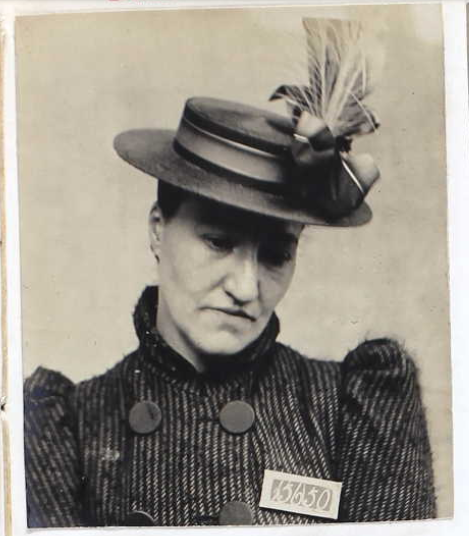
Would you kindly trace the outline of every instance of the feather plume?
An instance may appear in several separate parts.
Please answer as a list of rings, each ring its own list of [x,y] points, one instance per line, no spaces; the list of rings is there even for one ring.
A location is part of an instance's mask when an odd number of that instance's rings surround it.
[[[374,72],[373,67],[377,63],[374,57],[376,46],[370,46],[370,35],[367,35],[361,23],[357,21],[321,19],[307,19],[302,20],[306,31],[307,49],[308,85],[286,85],[279,88],[272,98],[284,98],[294,118],[298,118],[302,111],[307,111],[324,120],[334,136],[348,138],[357,135],[371,133],[380,126],[376,115],[363,103],[372,90]]]

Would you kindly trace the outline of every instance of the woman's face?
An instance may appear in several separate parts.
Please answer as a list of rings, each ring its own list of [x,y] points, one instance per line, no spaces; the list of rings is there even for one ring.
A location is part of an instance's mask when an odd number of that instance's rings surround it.
[[[159,259],[159,298],[157,322],[158,329],[168,343],[195,365],[205,355],[230,355],[239,352],[256,339],[264,329],[277,305],[286,293],[294,273],[298,240],[303,226],[253,214],[188,195],[174,216],[166,221],[159,212],[153,220],[153,248]]]

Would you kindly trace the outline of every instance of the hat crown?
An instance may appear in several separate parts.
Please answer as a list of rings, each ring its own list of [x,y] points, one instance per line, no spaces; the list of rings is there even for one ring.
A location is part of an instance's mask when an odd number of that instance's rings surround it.
[[[183,115],[183,120],[188,120],[196,126],[222,138],[279,156],[289,154],[294,129],[290,119],[275,113],[241,103],[206,97],[194,97],[187,100]]]

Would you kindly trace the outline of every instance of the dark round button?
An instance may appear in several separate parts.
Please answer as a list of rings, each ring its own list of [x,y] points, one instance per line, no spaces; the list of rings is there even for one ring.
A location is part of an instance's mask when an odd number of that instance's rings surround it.
[[[128,514],[125,520],[125,526],[134,526],[138,527],[145,526],[154,526],[155,524],[153,519],[151,515],[144,511],[137,510]]]
[[[228,433],[239,434],[248,431],[253,425],[255,418],[255,414],[253,409],[250,404],[240,400],[227,403],[222,409],[219,415],[220,424]]]
[[[219,525],[251,525],[253,522],[253,514],[251,509],[249,505],[243,502],[239,501],[232,501],[225,504],[221,510],[219,516]]]
[[[139,434],[147,434],[153,432],[160,426],[162,419],[162,414],[158,405],[151,401],[142,401],[135,404],[130,411],[129,416],[129,425],[133,431]]]

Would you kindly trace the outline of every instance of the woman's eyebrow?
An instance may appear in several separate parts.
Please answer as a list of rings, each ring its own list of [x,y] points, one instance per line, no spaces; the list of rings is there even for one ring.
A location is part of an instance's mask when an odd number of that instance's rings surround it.
[[[297,245],[300,239],[293,233],[286,231],[271,231],[266,234],[266,238],[271,242],[278,242],[289,245]]]
[[[267,226],[264,230],[261,230],[264,222],[250,221],[243,220],[240,215],[235,215],[230,212],[224,213],[218,210],[215,212],[208,210],[206,211],[201,211],[198,215],[196,227],[202,226],[206,227],[215,228],[221,231],[233,233],[244,236],[254,233],[272,242],[279,242],[289,244],[297,245],[300,239],[293,233],[283,228],[276,228],[276,224]]]
[[[240,226],[239,219],[234,217],[230,214],[222,213],[219,209],[215,210],[211,210],[210,207],[206,207],[206,211],[201,209],[197,211],[197,215],[196,219],[198,224],[202,225],[211,226],[230,227],[235,229]]]

